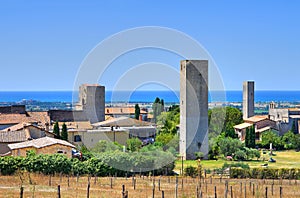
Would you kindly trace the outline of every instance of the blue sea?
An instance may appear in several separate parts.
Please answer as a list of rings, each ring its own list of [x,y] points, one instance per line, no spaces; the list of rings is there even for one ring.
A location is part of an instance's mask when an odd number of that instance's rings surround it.
[[[0,102],[20,102],[23,100],[33,100],[43,102],[73,102],[72,98],[74,97],[74,102],[76,102],[78,97],[78,93],[70,91],[25,91],[11,91],[5,92],[1,91],[0,94]],[[172,91],[136,91],[132,92],[128,91],[106,91],[105,98],[106,102],[144,102],[146,103],[154,101],[156,97],[163,99],[167,103],[179,103],[179,91],[174,92]],[[300,91],[255,91],[255,101],[258,102],[292,102],[290,103],[300,102]],[[242,91],[230,91],[222,92],[214,91],[209,93],[209,102],[242,102]]]

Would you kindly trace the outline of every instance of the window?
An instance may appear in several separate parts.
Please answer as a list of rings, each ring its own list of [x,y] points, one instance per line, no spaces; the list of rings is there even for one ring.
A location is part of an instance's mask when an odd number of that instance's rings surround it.
[[[81,141],[81,136],[79,135],[75,135],[74,138],[74,142],[81,142],[82,140]]]

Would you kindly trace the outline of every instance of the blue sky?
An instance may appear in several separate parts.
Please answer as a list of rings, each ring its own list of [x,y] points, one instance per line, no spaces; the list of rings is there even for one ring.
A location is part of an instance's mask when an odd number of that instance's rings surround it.
[[[208,1],[142,1],[138,0],[114,1],[71,1],[49,0],[39,1],[25,0],[21,1],[4,0],[0,2],[0,64],[1,70],[0,91],[31,90],[72,90],[75,78],[80,65],[88,53],[102,40],[122,30],[142,26],[161,26],[175,29],[190,35],[206,48],[217,64],[222,76],[226,90],[241,90],[243,80],[255,80],[257,90],[300,90],[299,81],[300,66],[299,62],[300,48],[300,2],[291,0],[281,1],[262,0],[243,1],[239,0],[217,1],[212,0]],[[139,63],[153,61],[167,63],[178,70],[180,57],[167,53],[160,53],[146,50],[137,53],[136,58],[141,59]],[[118,78],[116,71],[122,67],[122,61],[116,61],[115,69],[107,70],[108,74],[99,83],[106,85],[108,90],[114,87],[114,80],[109,80],[110,75]],[[157,89],[161,87],[152,84],[143,86],[148,89]],[[132,63],[127,62],[127,70]]]

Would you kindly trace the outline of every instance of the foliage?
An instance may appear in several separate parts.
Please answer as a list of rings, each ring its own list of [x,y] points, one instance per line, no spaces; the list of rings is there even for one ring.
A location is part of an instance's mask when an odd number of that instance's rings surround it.
[[[236,152],[242,148],[242,144],[240,140],[236,139],[228,138],[225,138],[221,139],[219,143],[220,149],[220,154],[222,154],[226,157],[227,156],[231,156],[236,153]]]
[[[197,176],[197,168],[192,166],[189,166],[185,168],[184,171],[184,175],[187,176],[193,177]]]
[[[272,143],[273,148],[277,148],[275,149],[280,150],[284,148],[283,143],[282,145],[281,137],[277,134],[271,131],[267,131],[262,134],[262,139],[261,144],[264,148],[268,148],[270,147],[270,143]]]
[[[251,148],[255,148],[255,126],[251,126],[250,128],[246,128],[245,144],[246,147]]]
[[[248,164],[243,163],[239,162],[235,163],[227,163],[225,162],[222,167],[223,170],[227,168],[235,167],[239,167],[245,169],[249,169],[250,168]]]
[[[53,133],[55,134],[56,138],[60,139],[60,131],[58,122],[55,122],[53,129]]]
[[[62,140],[68,141],[68,136],[67,127],[65,123],[64,122],[62,126],[61,137]]]
[[[162,112],[164,111],[164,102],[163,98],[161,101],[160,98],[156,97],[156,98],[152,106],[153,112],[153,118],[155,123],[157,122],[157,118],[161,113]]]
[[[196,159],[202,159],[204,157],[204,153],[202,152],[196,152],[194,153],[196,157]]]
[[[247,169],[235,168],[231,168],[230,174],[230,178],[242,178],[261,179],[280,179],[278,178],[285,179],[300,179],[300,169],[287,169],[283,168],[279,169],[259,168]]]
[[[234,158],[237,160],[243,161],[247,159],[247,155],[246,155],[245,151],[241,150],[237,150],[234,154]]]
[[[139,120],[140,112],[140,108],[138,104],[135,104],[135,119]]]
[[[237,135],[235,134],[233,126],[240,124],[243,122],[242,116],[242,112],[239,109],[231,107],[217,107],[219,108],[214,108],[209,110],[208,112],[209,124],[209,133],[212,138],[217,136],[223,132],[225,133],[225,137],[237,138]]]
[[[46,175],[59,173],[66,174],[80,175],[85,174],[103,176],[114,175],[125,176],[127,168],[128,169],[133,172],[147,171],[146,172],[154,170],[154,174],[166,174],[169,170],[169,174],[175,167],[174,162],[175,158],[171,153],[162,151],[142,152],[133,154],[121,152],[117,150],[112,152],[104,152],[96,154],[92,157],[84,161],[81,161],[76,158],[69,159],[64,155],[60,154],[48,155],[29,155],[26,157],[14,157],[10,156],[6,157],[0,157],[0,173],[3,175],[9,175],[13,174],[18,170],[22,170],[30,172],[42,173]],[[165,165],[167,161],[169,164]]]
[[[142,144],[142,142],[137,138],[131,138],[126,141],[127,149],[128,151],[133,152],[137,151],[141,148]]]
[[[92,149],[91,147],[91,151],[94,152],[98,153],[100,152],[115,151],[117,150],[122,151],[122,145],[115,143],[104,140],[100,140]]]

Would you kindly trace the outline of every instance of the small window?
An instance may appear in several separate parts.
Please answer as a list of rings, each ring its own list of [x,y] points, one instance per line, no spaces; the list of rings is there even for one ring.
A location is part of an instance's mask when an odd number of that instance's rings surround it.
[[[62,154],[65,152],[61,150],[58,150],[57,153]]]
[[[80,135],[75,135],[74,138],[74,142],[81,142],[82,140]]]

